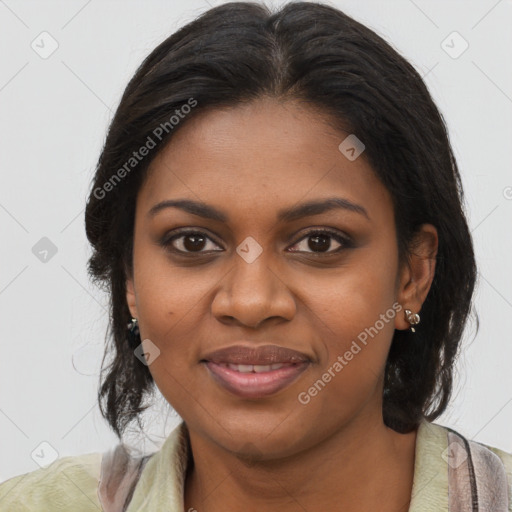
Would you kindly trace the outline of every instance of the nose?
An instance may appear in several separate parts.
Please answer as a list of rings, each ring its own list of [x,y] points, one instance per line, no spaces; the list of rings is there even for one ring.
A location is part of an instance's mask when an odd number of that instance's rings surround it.
[[[280,276],[275,270],[270,268],[267,260],[264,256],[265,250],[256,260],[249,263],[239,256],[235,255],[232,269],[224,277],[211,305],[212,314],[222,323],[236,323],[247,327],[256,328],[273,317],[290,321],[296,313],[296,304],[292,292],[285,283],[284,276]]]

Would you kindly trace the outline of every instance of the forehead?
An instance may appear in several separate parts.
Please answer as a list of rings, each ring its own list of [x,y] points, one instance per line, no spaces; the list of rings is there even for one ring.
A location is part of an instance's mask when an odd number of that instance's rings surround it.
[[[315,198],[338,195],[355,202],[366,202],[369,210],[390,207],[390,197],[363,156],[351,161],[340,151],[339,146],[349,134],[333,129],[321,114],[295,102],[280,102],[270,99],[263,99],[239,106],[203,112],[184,124],[151,163],[147,179],[139,194],[138,202],[146,212],[156,202],[172,198],[200,199],[224,209],[237,205],[260,213],[276,209],[277,203],[281,206]]]

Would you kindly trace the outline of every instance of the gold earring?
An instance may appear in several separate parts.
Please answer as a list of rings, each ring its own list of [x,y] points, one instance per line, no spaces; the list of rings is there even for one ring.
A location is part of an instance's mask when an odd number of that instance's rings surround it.
[[[419,314],[415,313],[413,313],[409,310],[405,308],[405,312],[406,320],[409,322],[411,331],[415,333],[415,330],[413,326],[418,324],[420,322],[420,318]]]

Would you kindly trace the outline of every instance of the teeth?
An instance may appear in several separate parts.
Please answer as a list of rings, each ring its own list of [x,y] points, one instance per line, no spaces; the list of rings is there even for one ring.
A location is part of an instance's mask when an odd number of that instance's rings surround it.
[[[243,373],[247,373],[256,372],[254,373],[266,372],[278,369],[285,365],[282,363],[277,363],[270,365],[248,365],[236,364],[228,363],[227,366],[231,369]]]
[[[271,368],[270,365],[254,365],[253,368],[254,368],[254,372],[258,373],[261,372],[266,372],[270,371]]]
[[[238,367],[238,371],[244,373],[248,373],[253,371],[253,365],[235,365]]]

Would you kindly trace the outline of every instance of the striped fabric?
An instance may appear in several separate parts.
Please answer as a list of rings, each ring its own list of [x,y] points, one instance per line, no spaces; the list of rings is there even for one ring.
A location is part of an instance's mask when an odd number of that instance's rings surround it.
[[[448,442],[448,472],[449,512],[508,512],[511,506],[512,496],[510,485],[508,485],[506,469],[500,457],[483,445],[474,441],[469,441],[461,435],[453,430],[447,428]]]

